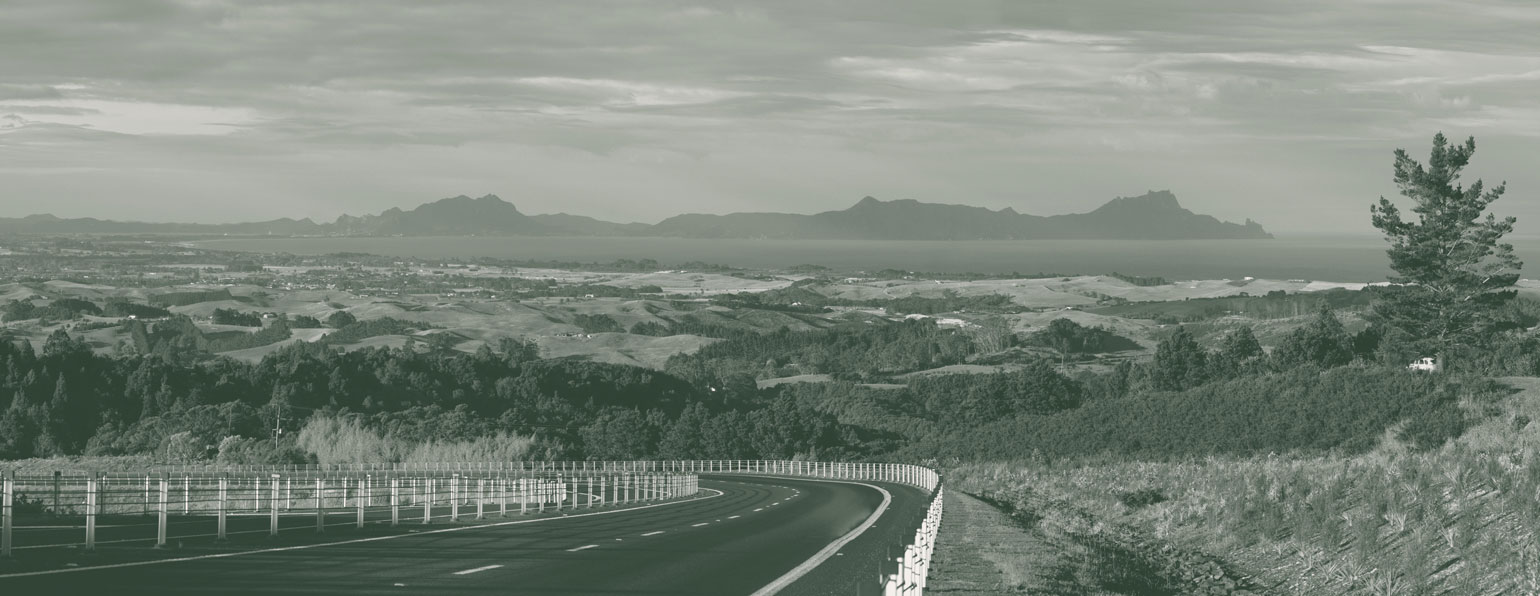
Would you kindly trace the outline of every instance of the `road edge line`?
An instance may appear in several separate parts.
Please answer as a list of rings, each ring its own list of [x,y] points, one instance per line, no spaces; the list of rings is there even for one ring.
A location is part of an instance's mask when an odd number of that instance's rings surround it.
[[[882,487],[867,483],[813,478],[794,478],[800,480],[848,484],[863,486],[877,490],[883,495],[883,500],[874,513],[859,526],[822,549],[805,561],[772,582],[752,593],[751,596],[769,596],[779,592],[834,556],[838,550],[857,538],[873,525],[885,513],[892,501],[892,494]],[[765,478],[783,478],[774,476],[766,476]]]

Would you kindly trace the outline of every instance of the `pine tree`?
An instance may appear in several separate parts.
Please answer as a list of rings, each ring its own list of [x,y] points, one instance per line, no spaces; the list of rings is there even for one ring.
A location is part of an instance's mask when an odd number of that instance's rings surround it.
[[[1441,368],[1448,355],[1484,341],[1495,322],[1499,307],[1517,295],[1513,289],[1522,264],[1514,254],[1512,245],[1500,240],[1513,229],[1515,217],[1498,218],[1485,210],[1505,193],[1505,183],[1487,190],[1479,179],[1467,188],[1459,182],[1461,170],[1467,165],[1476,147],[1472,137],[1462,145],[1451,146],[1441,133],[1436,135],[1427,167],[1410,158],[1404,150],[1395,150],[1394,180],[1403,196],[1412,200],[1416,221],[1405,220],[1398,206],[1383,197],[1371,208],[1372,224],[1384,234],[1391,247],[1387,250],[1391,267],[1397,274],[1389,278],[1394,284],[1373,309],[1378,322],[1401,331],[1420,348],[1435,355]]]

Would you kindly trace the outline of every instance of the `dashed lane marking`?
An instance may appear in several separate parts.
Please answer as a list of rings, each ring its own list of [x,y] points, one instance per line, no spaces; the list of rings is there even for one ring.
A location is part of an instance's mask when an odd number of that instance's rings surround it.
[[[742,516],[737,515],[733,515],[726,519],[737,519],[741,517]]]
[[[459,571],[454,573],[454,575],[467,575],[481,572],[503,567],[503,565],[498,564],[494,564],[481,567]]]
[[[703,522],[701,523],[693,524],[692,527],[699,527],[707,525],[709,525],[709,522]]]
[[[587,545],[570,549],[568,549],[568,552],[575,552],[593,548],[595,548],[599,545],[593,544],[589,544],[591,545]]]
[[[640,535],[646,537],[648,536],[652,536],[660,534],[665,533],[665,531],[655,531],[647,533]]]

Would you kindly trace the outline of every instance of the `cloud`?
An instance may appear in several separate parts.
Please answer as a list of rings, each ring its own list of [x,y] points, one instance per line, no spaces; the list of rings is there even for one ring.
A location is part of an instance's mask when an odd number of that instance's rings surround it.
[[[1231,0],[1087,0],[1070,4],[1030,0],[878,0],[703,3],[680,0],[600,0],[582,3],[383,0],[355,3],[128,0],[59,3],[27,0],[7,6],[0,28],[0,124],[8,183],[0,192],[0,217],[25,197],[114,193],[181,208],[206,208],[212,196],[229,197],[209,218],[266,218],[277,203],[319,219],[414,204],[439,196],[496,192],[531,212],[571,211],[645,221],[681,211],[771,210],[814,211],[840,207],[863,195],[972,203],[1038,213],[1081,210],[1111,196],[1170,186],[1197,210],[1308,227],[1339,220],[1364,227],[1356,197],[1384,194],[1384,157],[1392,147],[1425,143],[1434,130],[1498,137],[1493,145],[1524,154],[1540,151],[1533,85],[1540,79],[1539,4],[1506,0],[1306,1],[1237,5]],[[73,214],[110,217],[113,206],[80,200]],[[1274,205],[1304,206],[1343,217],[1300,217]],[[1521,172],[1511,182],[1540,188],[1540,176]],[[177,172],[150,180],[143,171]],[[637,199],[610,205],[620,193]]]

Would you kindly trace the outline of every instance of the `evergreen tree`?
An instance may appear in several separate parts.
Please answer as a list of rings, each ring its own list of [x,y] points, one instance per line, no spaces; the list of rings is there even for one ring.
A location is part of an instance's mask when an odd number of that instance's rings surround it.
[[[1412,200],[1416,221],[1405,219],[1400,209],[1384,196],[1371,208],[1372,224],[1383,232],[1391,247],[1387,251],[1395,275],[1389,279],[1396,284],[1382,293],[1383,298],[1375,305],[1374,314],[1384,324],[1400,330],[1420,348],[1437,357],[1441,368],[1448,355],[1481,342],[1495,323],[1498,307],[1513,298],[1521,264],[1510,245],[1500,240],[1513,229],[1515,217],[1498,218],[1485,210],[1505,192],[1505,183],[1487,190],[1479,179],[1468,187],[1459,184],[1460,174],[1476,148],[1473,138],[1452,147],[1441,133],[1436,135],[1427,167],[1410,158],[1402,148],[1395,151],[1394,178],[1401,195]]]
[[[1354,356],[1353,337],[1347,333],[1340,322],[1331,311],[1323,309],[1312,321],[1290,332],[1275,350],[1273,356],[1278,367],[1284,369],[1304,365],[1313,365],[1325,369],[1350,363]]]
[[[1207,381],[1207,354],[1184,329],[1178,328],[1174,334],[1159,343],[1152,365],[1151,380],[1153,387],[1158,390],[1177,391],[1200,385]]]

